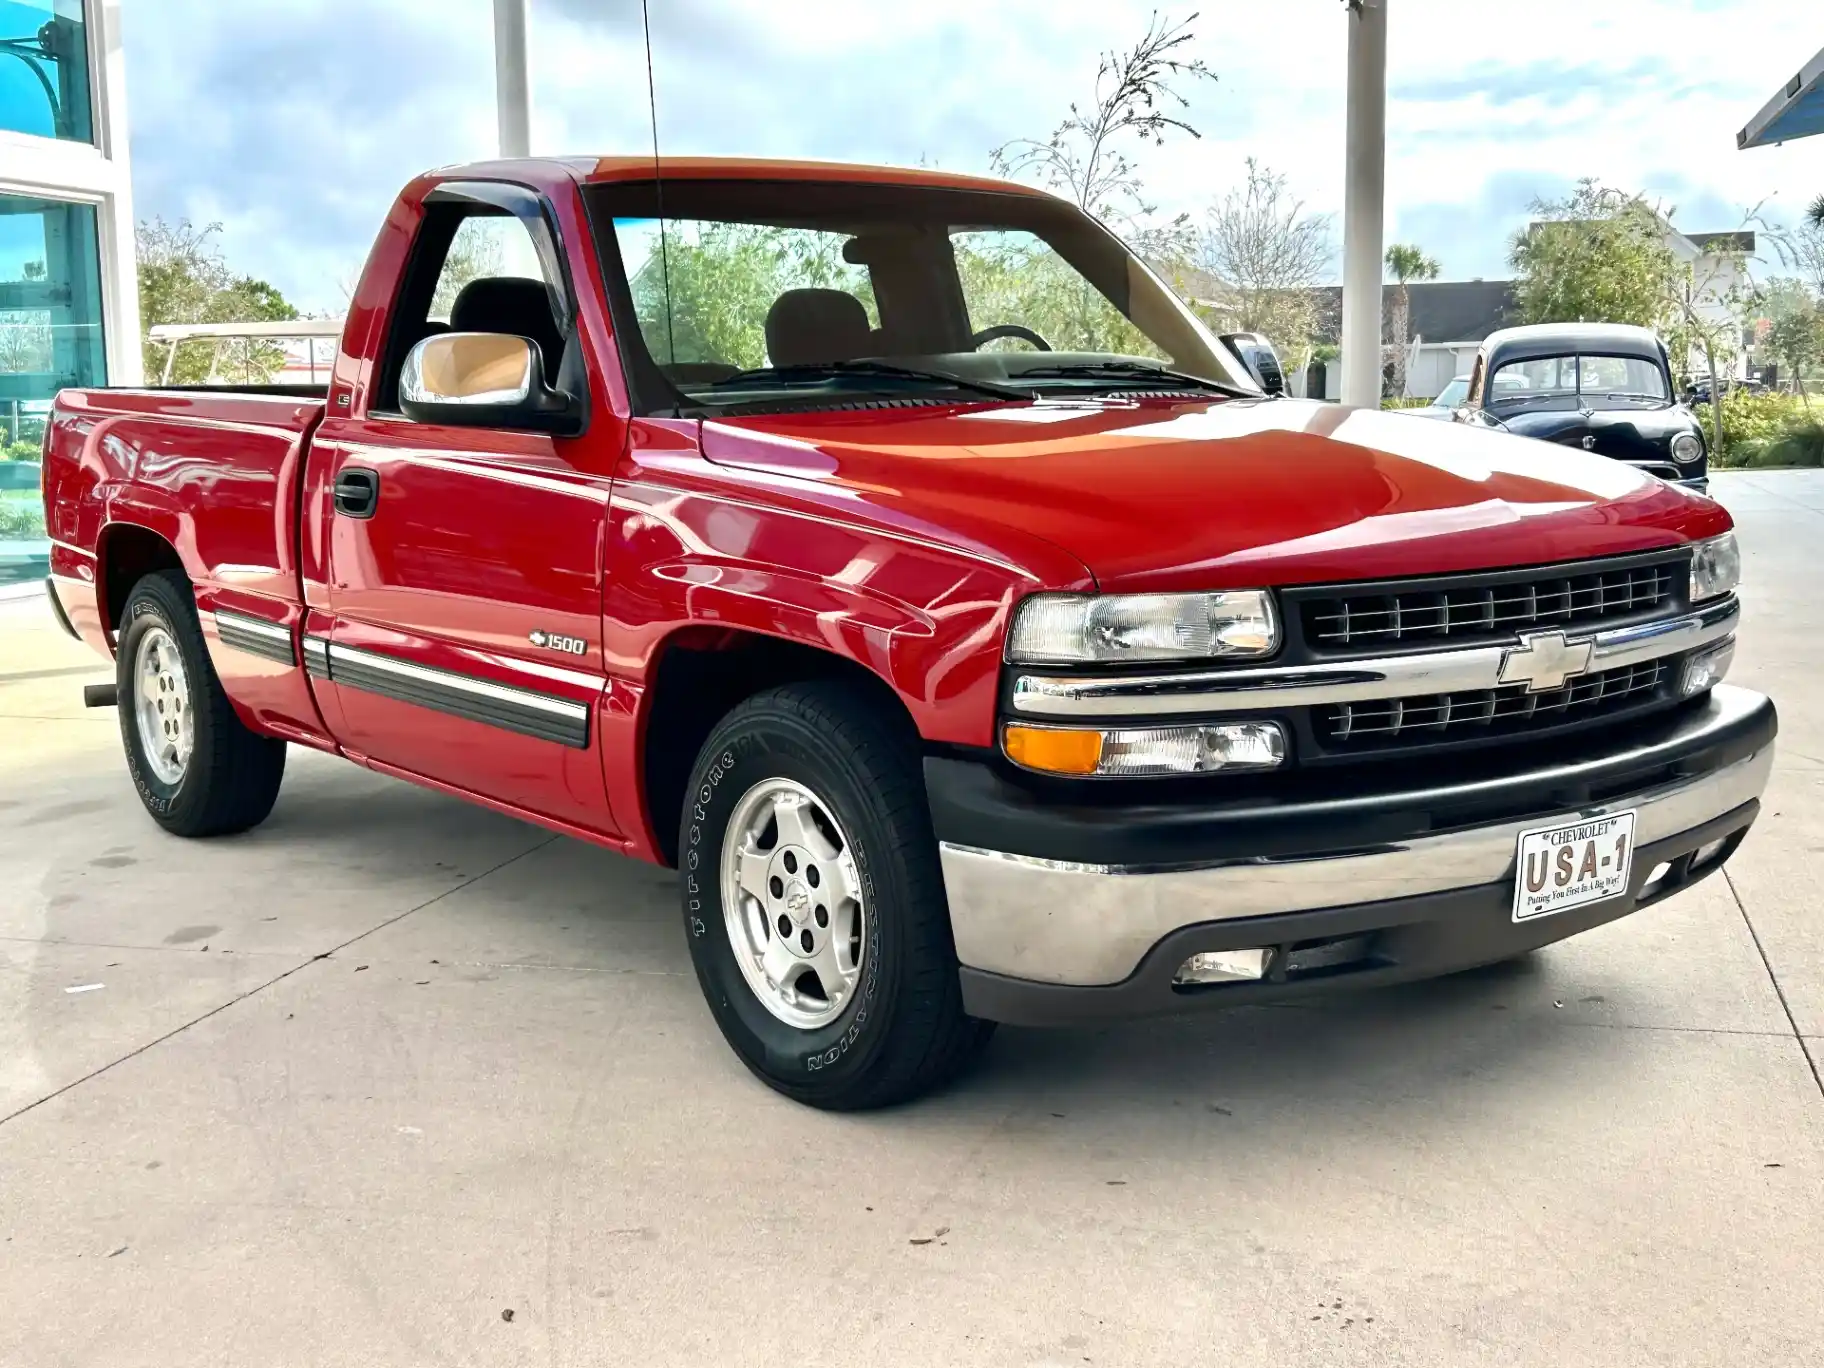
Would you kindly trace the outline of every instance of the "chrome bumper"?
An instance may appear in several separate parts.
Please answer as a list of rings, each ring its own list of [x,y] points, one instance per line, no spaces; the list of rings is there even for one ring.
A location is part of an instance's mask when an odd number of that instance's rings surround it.
[[[940,850],[958,959],[967,968],[1041,984],[1113,985],[1131,976],[1148,950],[1175,930],[1202,923],[1342,907],[1483,886],[1513,877],[1519,832],[1554,820],[1537,815],[1349,853],[1243,860],[1165,871],[1040,859],[942,841]],[[1565,820],[1635,809],[1637,849],[1691,831],[1760,797],[1771,771],[1772,743],[1745,758],[1691,780],[1673,782],[1562,813]]]

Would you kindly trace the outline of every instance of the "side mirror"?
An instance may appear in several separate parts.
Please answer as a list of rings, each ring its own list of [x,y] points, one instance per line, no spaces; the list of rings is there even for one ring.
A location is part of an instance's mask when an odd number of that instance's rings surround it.
[[[400,408],[413,421],[433,424],[547,431],[566,435],[580,430],[580,408],[571,397],[544,384],[542,359],[538,344],[524,337],[490,333],[444,333],[421,340],[408,353],[400,381]]]
[[[1283,395],[1286,391],[1286,385],[1280,361],[1272,344],[1265,336],[1257,333],[1235,333],[1222,335],[1221,339],[1241,361],[1252,377],[1269,396]]]

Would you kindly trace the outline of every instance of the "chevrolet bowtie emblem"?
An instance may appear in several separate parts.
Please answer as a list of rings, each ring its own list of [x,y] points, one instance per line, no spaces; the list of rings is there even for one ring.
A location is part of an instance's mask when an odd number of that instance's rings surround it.
[[[1584,673],[1589,668],[1594,644],[1589,640],[1569,641],[1561,631],[1522,634],[1520,646],[1508,650],[1503,656],[1498,678],[1501,685],[1526,684],[1532,693],[1560,688],[1567,678]]]

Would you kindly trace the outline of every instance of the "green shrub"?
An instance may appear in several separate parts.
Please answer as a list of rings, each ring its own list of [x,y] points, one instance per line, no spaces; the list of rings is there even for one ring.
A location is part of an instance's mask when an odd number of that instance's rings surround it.
[[[43,508],[35,494],[29,499],[0,499],[0,540],[35,540],[44,536]]]
[[[33,461],[39,460],[42,454],[39,444],[28,441],[16,441],[0,447],[0,460]]]
[[[1414,397],[1384,397],[1380,403],[1383,410],[1397,410],[1428,407],[1432,401],[1426,398]]]
[[[1773,438],[1750,449],[1746,454],[1746,464],[1753,467],[1824,467],[1824,416],[1800,416]]]
[[[1813,416],[1800,396],[1778,393],[1753,393],[1740,388],[1725,393],[1723,401],[1723,444],[1711,453],[1712,464],[1721,468],[1733,468],[1766,463],[1764,453]],[[1694,411],[1702,425],[1706,441],[1714,442],[1713,419],[1709,404],[1699,404]]]

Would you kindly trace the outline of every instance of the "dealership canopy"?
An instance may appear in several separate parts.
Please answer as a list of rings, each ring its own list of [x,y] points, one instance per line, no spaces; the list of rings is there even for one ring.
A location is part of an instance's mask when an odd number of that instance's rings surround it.
[[[1344,222],[1344,276],[1341,327],[1344,403],[1376,408],[1380,397],[1384,215],[1387,0],[1343,0],[1349,26],[1346,102],[1346,176]],[[520,157],[530,154],[530,85],[527,67],[527,0],[494,0],[497,114],[501,156]],[[658,150],[654,126],[654,157]]]
[[[1737,135],[1738,148],[1745,149],[1776,144],[1795,139],[1824,133],[1824,50],[1821,50],[1775,94]]]

